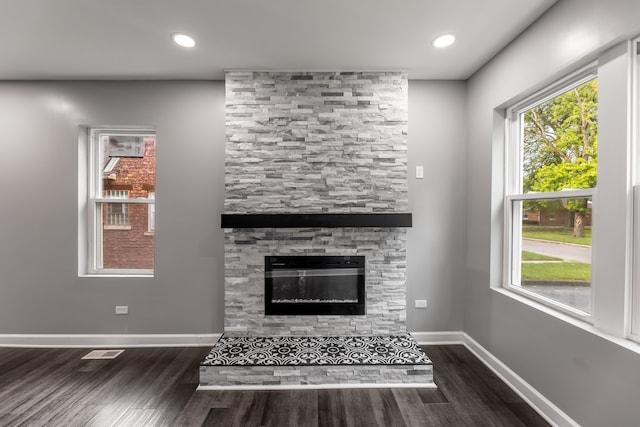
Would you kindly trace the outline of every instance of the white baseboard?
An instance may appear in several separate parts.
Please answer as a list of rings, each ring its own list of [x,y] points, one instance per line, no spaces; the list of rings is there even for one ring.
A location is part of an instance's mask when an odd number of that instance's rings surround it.
[[[441,332],[410,332],[410,335],[416,340],[419,345],[440,345],[463,344],[463,337],[464,333],[461,331],[445,331]]]
[[[507,366],[468,335],[463,332],[462,340],[464,345],[503,381],[508,385],[524,400],[535,410],[552,425],[560,427],[579,427],[579,424],[572,419],[543,395]]]
[[[53,347],[82,347],[103,348],[116,346],[121,347],[173,347],[212,346],[216,343],[222,334],[202,334],[198,335],[192,334],[0,334],[0,347],[36,347],[40,348]],[[420,345],[463,344],[463,331],[451,331],[449,332],[410,332]]]
[[[143,347],[201,347],[213,346],[222,334],[0,334],[0,347],[72,348],[76,347],[89,348],[103,348],[122,347],[126,348]]]

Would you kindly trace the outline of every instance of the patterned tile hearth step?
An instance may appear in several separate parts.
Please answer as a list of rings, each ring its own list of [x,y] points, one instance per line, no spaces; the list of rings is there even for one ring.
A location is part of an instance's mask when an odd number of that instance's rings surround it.
[[[303,365],[401,365],[431,364],[432,363],[409,334],[389,336],[337,336],[329,337],[313,336],[309,337],[299,336],[274,336],[270,337],[222,336],[201,364],[203,366],[242,366]]]
[[[315,388],[349,386],[394,386],[435,387],[431,361],[409,334],[384,336],[271,336],[267,337],[223,335],[200,365],[200,388],[291,388],[308,387]]]

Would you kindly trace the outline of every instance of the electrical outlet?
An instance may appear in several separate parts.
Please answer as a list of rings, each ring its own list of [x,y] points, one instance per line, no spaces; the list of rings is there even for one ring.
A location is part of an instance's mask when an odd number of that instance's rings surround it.
[[[415,300],[415,308],[427,308],[427,300]]]
[[[128,306],[115,306],[115,314],[118,315],[124,315],[128,314]]]
[[[423,166],[416,166],[416,178],[419,179],[423,179],[424,177],[424,171]]]

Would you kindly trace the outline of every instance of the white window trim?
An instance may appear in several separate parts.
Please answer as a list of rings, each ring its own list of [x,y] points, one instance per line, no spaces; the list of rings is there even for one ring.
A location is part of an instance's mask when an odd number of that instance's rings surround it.
[[[597,69],[598,65],[597,60],[567,75],[548,85],[542,89],[527,97],[515,103],[507,108],[507,118],[513,114],[518,115],[560,95],[566,92],[567,88],[579,86],[584,83],[598,77]]]
[[[599,111],[607,113],[599,115],[599,139],[609,142],[599,146],[597,203],[599,207],[592,218],[594,225],[592,255],[592,275],[595,303],[592,307],[592,324],[523,296],[505,287],[503,273],[507,238],[504,233],[506,225],[505,204],[509,188],[508,175],[505,169],[508,154],[509,128],[505,127],[508,108],[516,105],[528,95],[515,95],[511,100],[496,106],[493,124],[491,216],[490,266],[489,277],[492,292],[572,326],[634,352],[640,355],[640,200],[631,198],[640,191],[634,188],[640,185],[640,58],[637,54],[639,39],[625,41],[612,47],[608,46],[590,54],[588,58],[598,58],[598,84],[600,89]],[[637,327],[631,335],[633,299],[637,301],[635,309]],[[624,254],[620,253],[624,245]]]
[[[81,131],[88,132],[88,136],[79,136],[79,171],[86,174],[85,185],[80,179],[79,192],[79,206],[81,218],[84,210],[86,213],[85,220],[79,223],[79,276],[90,277],[152,277],[155,269],[105,269],[101,267],[102,253],[102,247],[97,243],[102,241],[102,214],[101,205],[111,203],[122,203],[122,199],[106,198],[102,196],[98,179],[101,179],[102,173],[99,152],[99,135],[106,133],[131,136],[152,137],[156,136],[155,130],[149,129],[109,127],[82,127]],[[147,199],[127,199],[127,204],[147,204],[155,203],[155,200]],[[86,239],[86,243],[82,242],[82,236]],[[86,163],[82,166],[83,158]]]
[[[631,322],[629,334],[629,338],[640,343],[640,185],[633,186],[633,240],[632,284],[631,297]]]
[[[151,191],[151,189],[148,193],[148,200],[153,200],[153,203],[150,203],[148,207],[148,217],[147,234],[150,235],[155,233],[155,190]]]
[[[505,240],[505,247],[503,264],[504,268],[503,275],[503,287],[508,290],[519,294],[551,308],[592,324],[593,313],[587,313],[536,293],[527,290],[515,284],[520,282],[520,277],[516,277],[521,269],[515,267],[521,265],[521,239],[515,239],[516,235],[521,237],[522,229],[521,207],[515,207],[515,203],[528,200],[542,200],[576,198],[591,198],[594,204],[596,199],[596,188],[568,190],[553,192],[517,194],[505,196],[505,228],[504,232]],[[591,307],[594,308],[594,292],[591,292]]]
[[[543,199],[591,197],[594,204],[596,197],[596,188],[584,189],[574,189],[552,192],[522,193],[521,120],[521,114],[539,105],[564,93],[571,88],[579,86],[584,83],[598,77],[597,68],[597,61],[585,66],[524,99],[507,108],[504,123],[505,134],[504,159],[504,187],[505,191],[503,219],[504,223],[503,238],[503,255],[502,288],[543,305],[549,308],[590,324],[593,324],[593,312],[595,305],[595,296],[593,279],[591,285],[591,313],[587,313],[525,289],[512,282],[521,282],[517,276],[520,269],[513,266],[520,265],[521,258],[520,238],[522,231],[521,209],[516,209],[516,203],[520,201]]]
[[[633,231],[631,256],[632,282],[630,291],[629,324],[628,338],[640,343],[640,171],[637,170],[640,166],[640,38],[636,38],[631,43],[631,53],[633,57],[631,61],[632,72],[631,85],[632,96],[631,115],[630,119],[632,140],[631,149],[631,164],[632,200],[632,225]]]

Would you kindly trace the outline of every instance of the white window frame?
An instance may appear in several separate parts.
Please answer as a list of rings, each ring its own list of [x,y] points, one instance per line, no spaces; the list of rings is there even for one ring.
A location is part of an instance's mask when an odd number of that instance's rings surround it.
[[[112,229],[130,229],[128,203],[123,202],[121,208],[118,221],[113,221],[113,219],[118,218],[116,213],[111,212],[109,208],[116,205],[116,203],[111,203],[107,205],[107,218],[105,224],[105,228]],[[105,190],[105,196],[110,199],[129,200],[129,190]]]
[[[93,127],[85,128],[88,134],[86,138],[80,138],[80,150],[82,159],[82,153],[86,152],[87,166],[80,165],[80,173],[85,172],[87,177],[86,185],[80,185],[80,192],[85,192],[85,204],[80,203],[81,213],[86,207],[86,231],[79,230],[86,239],[86,245],[80,242],[79,247],[79,274],[90,276],[153,276],[155,269],[107,269],[102,267],[102,253],[103,205],[113,203],[122,203],[121,199],[116,199],[103,196],[101,183],[103,172],[101,163],[100,140],[101,134],[149,137],[156,137],[156,131],[149,129],[136,129],[112,127]],[[127,199],[127,204],[154,204],[156,200],[145,198]],[[83,140],[86,141],[86,147],[82,147]]]
[[[633,186],[633,247],[632,278],[631,301],[631,321],[629,334],[629,338],[640,343],[640,185]],[[638,143],[638,135],[636,130],[636,148]]]
[[[632,146],[631,165],[631,182],[633,183],[632,220],[633,233],[632,244],[632,280],[630,304],[630,321],[628,337],[636,342],[640,342],[640,171],[637,169],[640,168],[640,38],[636,38],[632,43],[631,49],[633,57],[631,62],[632,66],[632,71],[631,88],[632,92],[631,119]]]
[[[148,199],[154,201],[154,203],[149,204],[148,209],[148,223],[147,232],[150,233],[154,233],[155,231],[155,190],[150,190],[148,193]]]
[[[570,90],[597,77],[597,63],[592,63],[546,87],[546,88],[507,108],[505,122],[505,169],[504,230],[503,288],[553,309],[588,323],[593,323],[594,292],[593,273],[591,285],[591,313],[587,313],[536,293],[526,290],[519,285],[520,281],[522,220],[522,202],[529,200],[568,199],[569,198],[592,198],[592,203],[596,204],[596,188],[586,189],[571,189],[553,192],[522,193],[522,129],[521,114]]]

